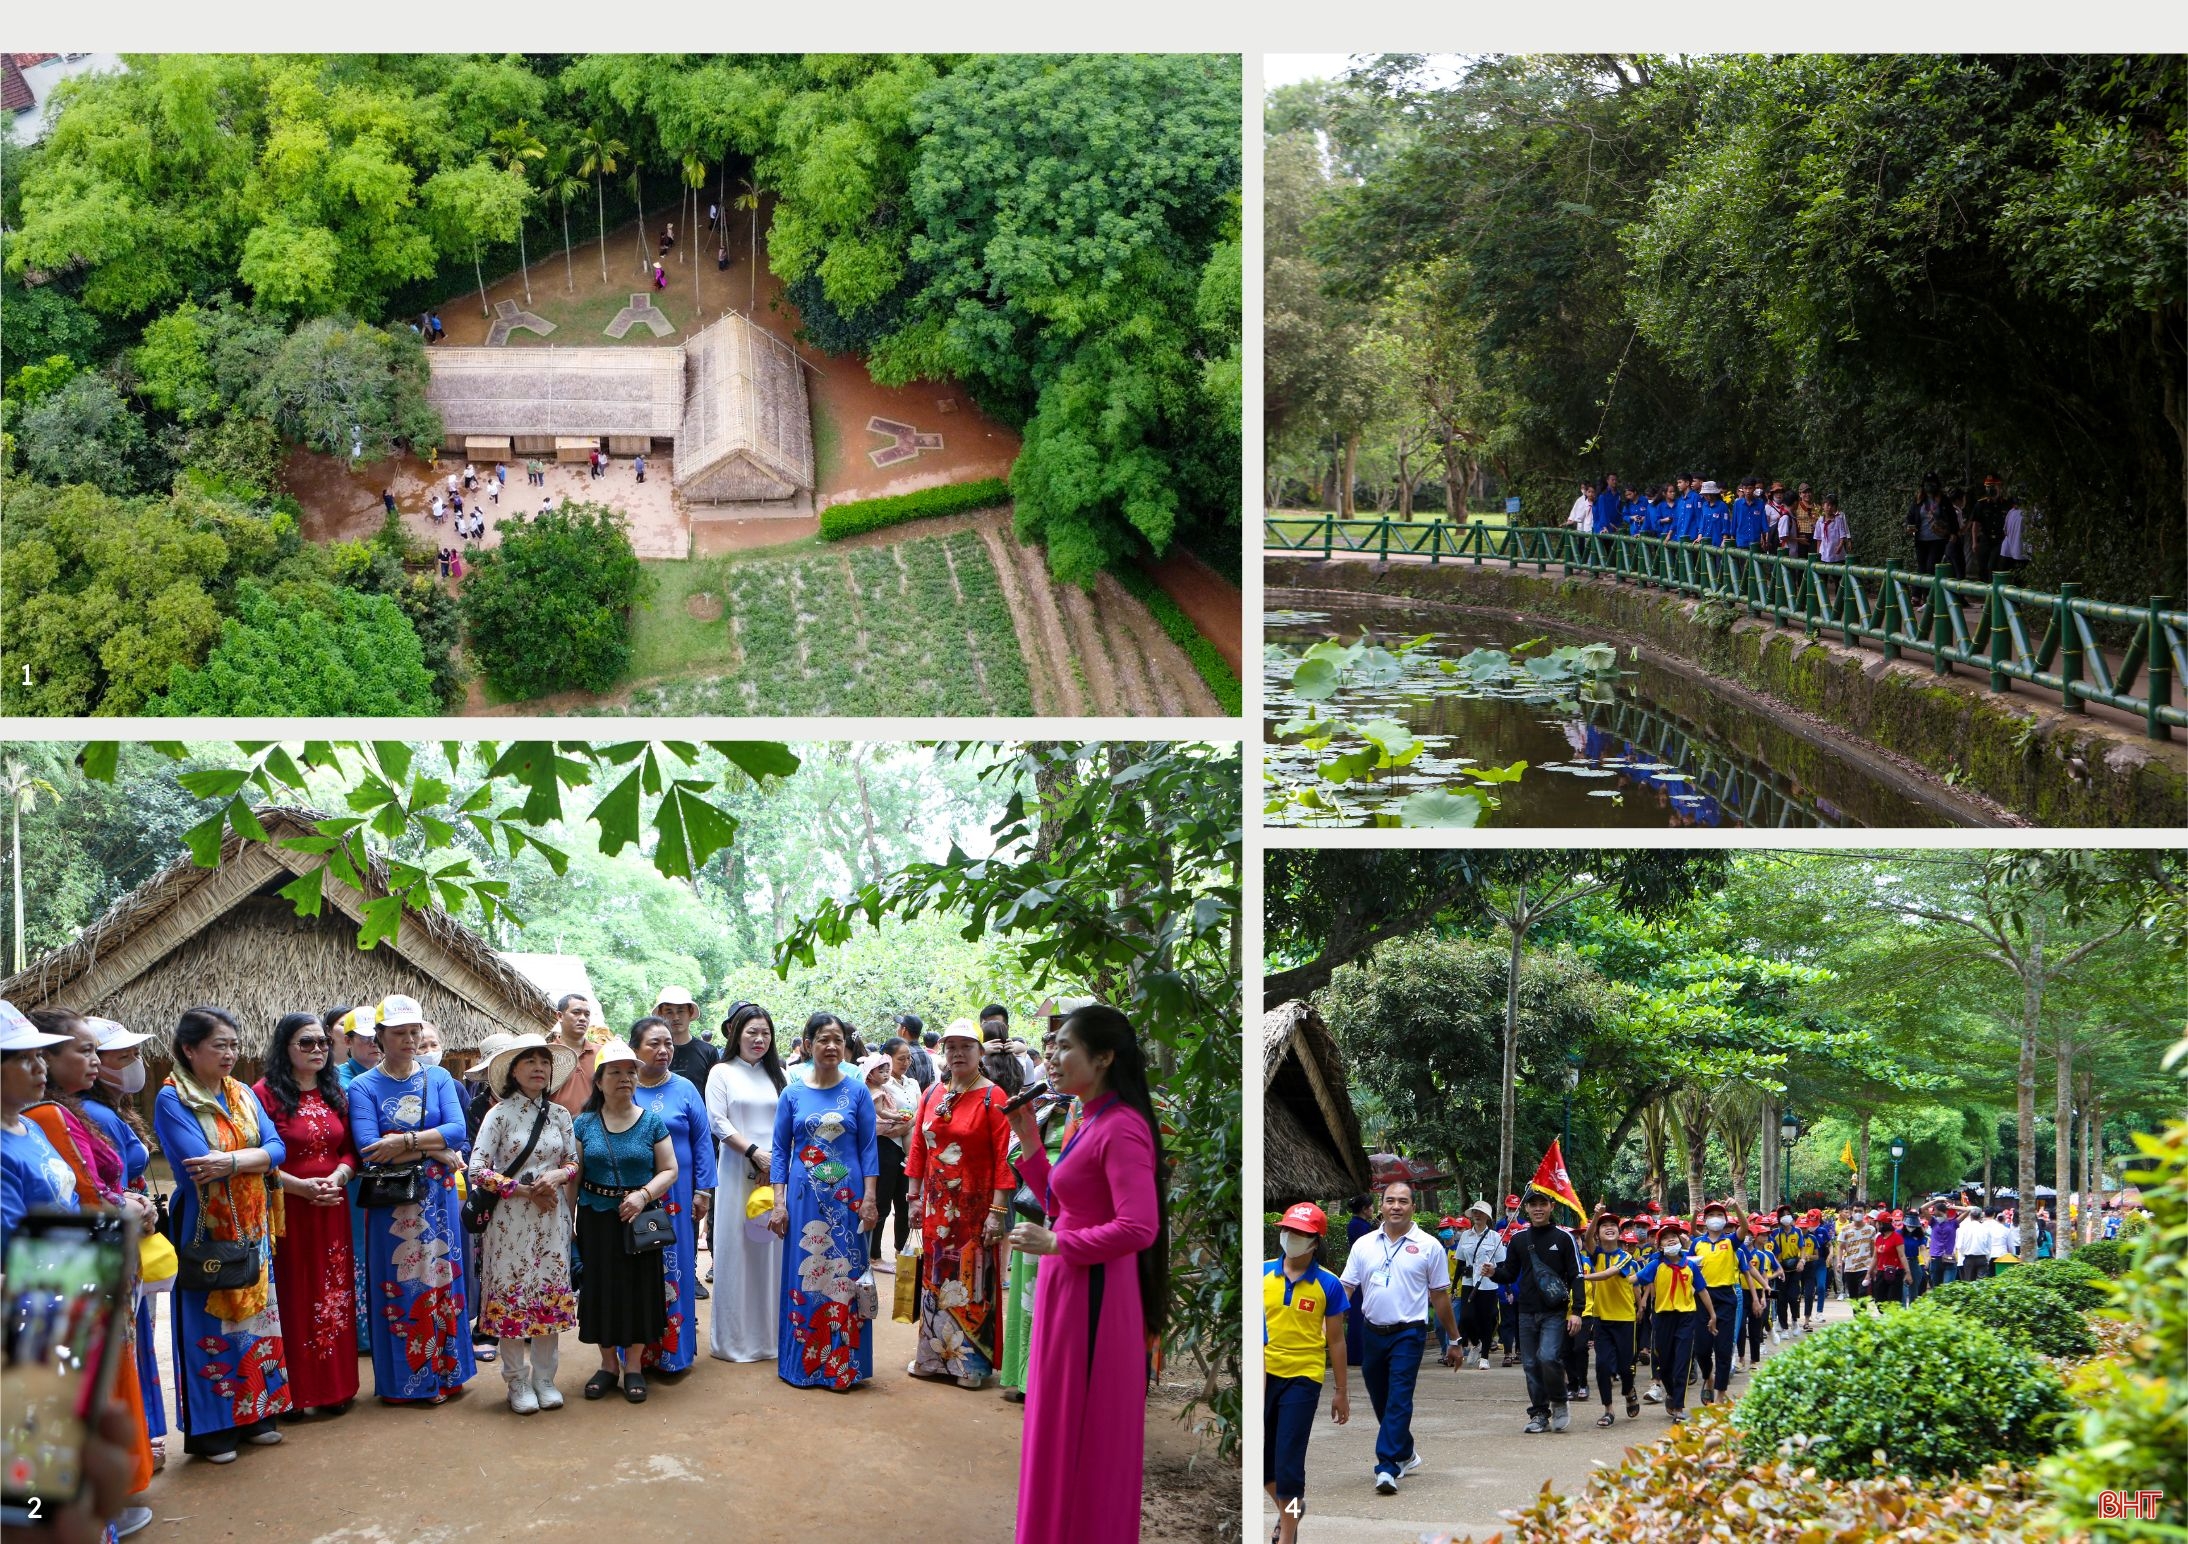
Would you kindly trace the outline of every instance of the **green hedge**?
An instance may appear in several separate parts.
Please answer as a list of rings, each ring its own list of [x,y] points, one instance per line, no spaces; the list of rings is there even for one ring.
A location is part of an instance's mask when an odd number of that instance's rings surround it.
[[[1955,1312],[1923,1311],[1859,1317],[1812,1334],[1764,1362],[1734,1412],[1750,1462],[1769,1462],[1783,1443],[1795,1443],[1796,1464],[1812,1464],[1823,1476],[1846,1479],[1870,1478],[1873,1453],[1892,1471],[1911,1476],[1973,1475],[2001,1458],[2022,1464],[2053,1449],[2071,1405],[2060,1381],[2044,1364],[1977,1320]]]
[[[819,534],[824,541],[833,541],[917,519],[961,513],[1001,506],[1010,502],[1009,485],[1002,479],[992,478],[913,491],[906,494],[846,502],[830,506],[821,512]]]
[[[2084,1311],[2104,1306],[2113,1296],[2107,1273],[2094,1263],[2085,1260],[2077,1253],[2075,1257],[2043,1259],[2008,1268],[2007,1279],[2023,1280],[2043,1286],[2064,1298],[2076,1309]]]
[[[2042,1354],[2063,1357],[2088,1356],[2096,1350],[2096,1342],[2080,1311],[2066,1298],[2039,1281],[2015,1274],[1982,1281],[1948,1283],[1932,1289],[1919,1301],[1918,1312],[1944,1312],[1972,1319]]]
[[[1237,718],[1244,708],[1240,678],[1231,671],[1220,651],[1202,635],[1182,609],[1148,574],[1134,566],[1111,569],[1121,585],[1145,605],[1160,627],[1183,650],[1219,702],[1225,716]]]
[[[2118,1278],[2128,1269],[2129,1257],[2127,1247],[2115,1239],[2099,1239],[2078,1247],[2069,1258],[2070,1263],[2081,1263],[2095,1268],[2108,1277]]]

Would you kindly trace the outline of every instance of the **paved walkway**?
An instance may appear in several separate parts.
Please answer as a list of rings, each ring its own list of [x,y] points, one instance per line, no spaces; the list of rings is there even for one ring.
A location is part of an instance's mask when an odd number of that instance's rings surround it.
[[[1373,1487],[1375,1419],[1357,1370],[1350,1373],[1352,1419],[1342,1428],[1329,1421],[1327,1396],[1308,1454],[1308,1498],[1300,1539],[1317,1544],[1410,1544],[1424,1534],[1486,1539],[1506,1526],[1499,1513],[1522,1506],[1547,1482],[1561,1494],[1579,1489],[1598,1464],[1617,1464],[1627,1449],[1664,1436],[1669,1423],[1660,1405],[1643,1404],[1640,1419],[1629,1422],[1619,1401],[1617,1425],[1607,1429],[1594,1425],[1600,1405],[1572,1403],[1573,1426],[1564,1434],[1525,1435],[1527,1393],[1521,1368],[1503,1369],[1495,1357],[1486,1371],[1469,1364],[1456,1372],[1425,1360],[1420,1377],[1413,1429],[1422,1466],[1405,1479],[1397,1496],[1378,1496]],[[1276,1509],[1263,1496],[1262,1539],[1275,1529]],[[1848,1303],[1835,1299],[1826,1303],[1826,1321],[1848,1318]],[[1736,1374],[1730,1388],[1737,1399],[1747,1380]],[[1636,1386],[1645,1387],[1645,1367]]]

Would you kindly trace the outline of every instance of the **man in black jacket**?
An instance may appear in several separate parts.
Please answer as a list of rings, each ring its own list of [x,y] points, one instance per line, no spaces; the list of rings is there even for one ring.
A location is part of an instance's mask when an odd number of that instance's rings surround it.
[[[1526,1193],[1524,1207],[1529,1226],[1507,1241],[1507,1259],[1494,1270],[1499,1285],[1517,1284],[1518,1344],[1530,1399],[1527,1433],[1564,1432],[1570,1425],[1562,1360],[1567,1336],[1578,1334],[1581,1266],[1573,1238],[1552,1223],[1553,1196],[1532,1186]],[[1562,1295],[1544,1289],[1549,1282],[1563,1286]]]

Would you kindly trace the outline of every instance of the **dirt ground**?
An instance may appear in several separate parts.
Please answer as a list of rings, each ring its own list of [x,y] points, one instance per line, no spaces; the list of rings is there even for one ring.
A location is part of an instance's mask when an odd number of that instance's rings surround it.
[[[818,478],[816,510],[846,500],[900,493],[942,484],[1006,475],[1021,446],[1017,434],[981,413],[961,387],[952,382],[916,382],[897,389],[876,385],[857,358],[830,356],[793,340],[799,317],[768,265],[767,212],[760,214],[757,267],[753,263],[746,215],[728,211],[729,270],[716,269],[714,239],[702,228],[693,241],[683,220],[677,220],[679,240],[665,263],[669,287],[655,292],[641,275],[636,224],[610,230],[606,243],[608,280],[602,281],[601,246],[573,202],[571,233],[580,241],[566,266],[561,248],[535,256],[529,272],[530,310],[558,324],[550,337],[522,329],[510,332],[507,347],[605,345],[614,341],[593,331],[594,317],[642,289],[675,329],[656,340],[640,327],[630,337],[670,347],[731,311],[747,312],[810,364],[807,383],[814,411]],[[893,439],[867,427],[875,416],[942,437],[942,446],[885,467],[875,466],[870,453],[888,448]],[[450,299],[439,311],[451,344],[484,344],[490,322],[473,291]],[[525,276],[513,273],[486,286],[487,307],[507,299],[526,305]],[[648,209],[647,261],[653,261],[666,212]]]
[[[1181,608],[1203,636],[1215,646],[1235,674],[1242,674],[1242,592],[1184,547],[1175,547],[1165,558],[1146,566],[1149,574]]]
[[[846,1394],[788,1386],[770,1363],[730,1364],[702,1355],[685,1375],[651,1378],[648,1402],[584,1401],[581,1386],[598,1364],[592,1351],[565,1334],[558,1380],[566,1408],[522,1418],[509,1411],[498,1366],[485,1364],[463,1394],[438,1409],[388,1408],[373,1400],[370,1362],[361,1363],[362,1396],[345,1415],[284,1422],[281,1446],[244,1449],[235,1464],[219,1466],[182,1455],[180,1434],[169,1435],[169,1460],[144,1499],[156,1512],[145,1541],[278,1540],[290,1544],[436,1544],[465,1540],[608,1538],[627,1533],[638,1519],[649,1536],[803,1544],[862,1515],[876,1519],[879,1537],[1001,1542],[1012,1537],[1023,1410],[991,1388],[977,1392],[906,1376],[914,1330],[885,1318],[877,1323],[874,1379]],[[1148,1408],[1144,1539],[1152,1544],[1207,1544],[1217,1517],[1236,1518],[1237,1471],[1214,1460],[1160,1396]],[[163,1307],[157,1342],[171,1410],[173,1385]]]

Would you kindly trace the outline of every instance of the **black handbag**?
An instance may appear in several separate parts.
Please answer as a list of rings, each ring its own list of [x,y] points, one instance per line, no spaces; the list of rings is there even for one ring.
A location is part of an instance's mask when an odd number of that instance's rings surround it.
[[[1532,1274],[1539,1295],[1552,1311],[1566,1309],[1572,1295],[1567,1282],[1545,1263],[1538,1248],[1529,1240],[1527,1248]]]
[[[205,1232],[208,1202],[204,1189],[199,1186],[197,1219],[192,1238],[179,1244],[176,1286],[187,1291],[206,1293],[247,1288],[256,1283],[261,1269],[255,1245],[207,1238]]]
[[[483,1233],[489,1225],[502,1197],[474,1184],[469,1188],[462,1210],[462,1220],[465,1230],[474,1235]],[[511,1165],[512,1177],[522,1170],[522,1166],[534,1149],[543,1130],[546,1118],[546,1104],[543,1100],[528,1140]]]
[[[374,1210],[419,1203],[423,1188],[423,1164],[414,1162],[409,1164],[392,1166],[368,1166],[360,1178],[358,1200],[360,1207]]]
[[[663,1250],[675,1241],[674,1227],[661,1201],[648,1203],[637,1216],[624,1224],[624,1253],[631,1256]],[[581,1180],[580,1188],[587,1193],[619,1202],[635,1187],[613,1190]],[[620,1186],[620,1161],[618,1157],[616,1178]],[[607,1135],[603,1118],[602,1131]]]

